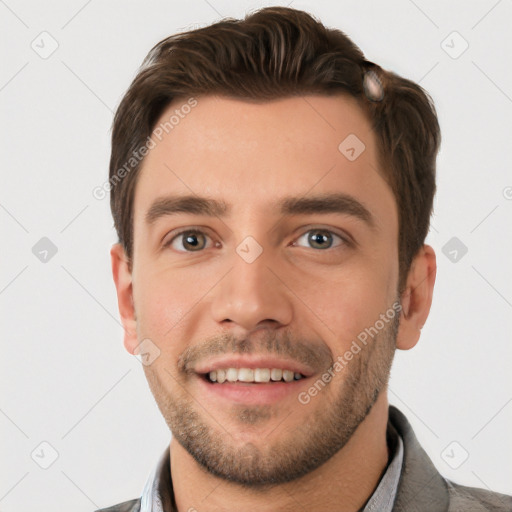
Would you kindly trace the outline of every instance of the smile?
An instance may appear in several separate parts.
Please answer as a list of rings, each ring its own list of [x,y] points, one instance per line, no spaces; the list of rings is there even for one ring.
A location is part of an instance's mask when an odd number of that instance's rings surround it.
[[[275,368],[233,368],[219,369],[209,372],[205,377],[211,382],[223,383],[226,382],[265,383],[274,382],[290,382],[304,378],[302,374],[298,372],[294,372],[290,370]]]

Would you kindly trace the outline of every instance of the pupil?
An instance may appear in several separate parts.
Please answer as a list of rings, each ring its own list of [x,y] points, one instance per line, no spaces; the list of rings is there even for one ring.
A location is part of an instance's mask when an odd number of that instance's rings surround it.
[[[312,235],[312,242],[322,244],[322,239],[324,239],[328,236],[324,234],[317,234],[320,232],[316,232],[318,233]],[[324,244],[323,244],[324,246],[326,245]]]
[[[190,245],[193,247],[197,247],[198,245],[197,239],[197,235],[193,234],[187,234],[185,238],[185,243]]]

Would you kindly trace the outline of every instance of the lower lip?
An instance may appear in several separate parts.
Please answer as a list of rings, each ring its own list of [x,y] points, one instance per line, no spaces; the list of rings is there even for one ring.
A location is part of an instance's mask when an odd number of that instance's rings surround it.
[[[206,394],[228,400],[235,403],[256,405],[271,404],[279,401],[290,396],[298,397],[299,393],[303,389],[308,378],[286,382],[252,383],[246,383],[240,382],[232,383],[228,382],[220,383],[212,383],[202,377],[198,377],[201,387],[202,397]]]

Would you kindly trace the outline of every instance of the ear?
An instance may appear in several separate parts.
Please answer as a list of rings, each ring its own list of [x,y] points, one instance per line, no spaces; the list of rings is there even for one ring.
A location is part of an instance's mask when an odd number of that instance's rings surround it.
[[[110,252],[113,277],[117,292],[118,306],[124,330],[124,345],[126,349],[130,354],[134,354],[135,347],[138,345],[136,324],[137,325],[133,300],[132,277],[129,261],[121,244],[118,243],[113,245]]]
[[[432,247],[425,244],[417,253],[412,262],[408,275],[406,285],[401,297],[402,310],[401,314],[399,330],[397,337],[396,344],[397,348],[403,350],[407,350],[415,346],[420,337],[420,332],[427,319],[431,306],[437,267],[436,264],[436,256]]]

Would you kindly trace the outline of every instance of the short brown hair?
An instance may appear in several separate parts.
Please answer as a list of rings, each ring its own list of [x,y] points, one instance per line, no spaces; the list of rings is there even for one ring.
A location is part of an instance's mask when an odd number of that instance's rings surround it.
[[[133,158],[151,134],[164,109],[177,97],[214,94],[253,101],[264,101],[306,94],[328,95],[345,93],[355,98],[371,122],[376,135],[381,168],[396,200],[399,219],[399,292],[403,290],[412,259],[423,244],[428,232],[435,191],[435,164],[440,142],[440,131],[434,105],[428,93],[417,84],[366,60],[361,50],[340,30],[327,28],[306,12],[284,7],[268,7],[249,14],[242,20],[226,18],[210,26],[173,35],[159,42],[150,51],[116,111],[112,131],[112,150],[110,162],[110,204],[119,240],[131,262],[133,246],[133,203],[135,187],[142,160]],[[369,75],[381,96],[369,93],[365,80]],[[131,168],[126,168],[127,161],[131,161]]]

